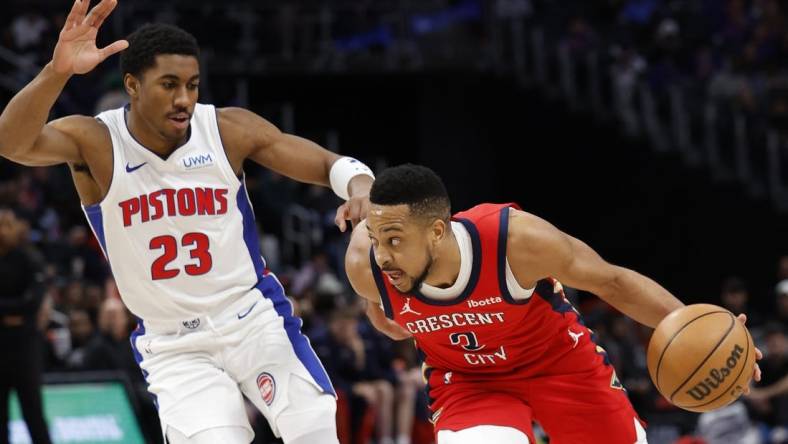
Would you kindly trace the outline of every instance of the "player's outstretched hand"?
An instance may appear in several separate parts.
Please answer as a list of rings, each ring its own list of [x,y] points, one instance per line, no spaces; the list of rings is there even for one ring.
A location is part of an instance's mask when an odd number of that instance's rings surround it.
[[[349,220],[354,227],[357,224],[362,220],[366,218],[370,206],[369,197],[367,194],[362,196],[352,197],[345,203],[338,207],[335,219],[336,224],[343,233],[347,230],[347,221]]]
[[[55,72],[62,74],[83,74],[88,72],[108,57],[127,48],[129,43],[125,40],[119,40],[101,49],[96,47],[96,36],[101,25],[117,5],[117,0],[103,0],[88,12],[90,0],[75,0],[55,47],[52,62]]]
[[[753,380],[757,382],[761,381],[761,370],[757,361],[763,359],[763,354],[756,346],[755,351],[756,357],[756,361],[754,365]],[[742,324],[746,325],[747,318],[745,314],[740,314],[736,317]],[[744,389],[744,394],[750,394],[750,387],[749,385]]]

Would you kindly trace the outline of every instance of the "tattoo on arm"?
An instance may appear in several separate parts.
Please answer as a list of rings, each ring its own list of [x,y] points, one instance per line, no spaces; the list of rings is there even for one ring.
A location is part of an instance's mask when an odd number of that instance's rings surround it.
[[[72,170],[76,173],[85,173],[89,175],[90,175],[90,171],[86,163],[76,163],[71,165]]]

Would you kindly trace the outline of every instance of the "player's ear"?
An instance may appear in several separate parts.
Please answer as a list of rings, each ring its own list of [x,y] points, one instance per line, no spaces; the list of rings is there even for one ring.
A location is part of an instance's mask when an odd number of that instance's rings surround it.
[[[123,78],[124,88],[129,96],[132,98],[137,98],[139,93],[140,85],[140,80],[138,79],[130,73],[126,73]]]
[[[447,233],[447,228],[446,222],[440,219],[437,219],[432,222],[431,233],[433,238],[436,243],[444,239]]]

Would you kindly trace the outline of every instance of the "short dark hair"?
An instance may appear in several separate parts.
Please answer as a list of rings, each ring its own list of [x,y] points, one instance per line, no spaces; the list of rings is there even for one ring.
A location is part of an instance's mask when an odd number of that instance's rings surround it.
[[[120,54],[120,66],[122,75],[131,74],[138,77],[146,70],[154,66],[156,56],[162,54],[171,54],[193,56],[199,59],[199,46],[194,36],[179,27],[167,24],[156,23],[144,25],[128,36],[129,47]]]
[[[379,205],[396,205],[407,204],[412,214],[421,217],[448,221],[451,214],[451,205],[447,191],[440,177],[432,169],[419,165],[405,164],[389,168],[380,173],[374,182],[370,192],[370,202]]]

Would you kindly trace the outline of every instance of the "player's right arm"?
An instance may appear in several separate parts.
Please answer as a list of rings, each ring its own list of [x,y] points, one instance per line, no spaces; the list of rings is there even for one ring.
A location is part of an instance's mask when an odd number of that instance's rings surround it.
[[[371,245],[367,232],[365,219],[353,229],[350,243],[346,252],[345,263],[346,272],[353,288],[357,293],[367,301],[366,313],[373,326],[390,338],[396,340],[402,340],[411,337],[410,333],[391,320],[386,317],[380,305],[381,301],[379,292],[372,272],[369,253]]]
[[[81,161],[80,141],[98,126],[90,117],[72,116],[46,123],[52,107],[71,76],[88,72],[109,56],[126,48],[129,44],[123,39],[101,49],[96,48],[96,37],[98,29],[117,4],[117,0],[103,0],[88,13],[89,0],[76,0],[61,31],[52,59],[35,79],[13,97],[0,116],[0,155],[13,161],[30,166],[43,166],[67,162],[74,163]]]

